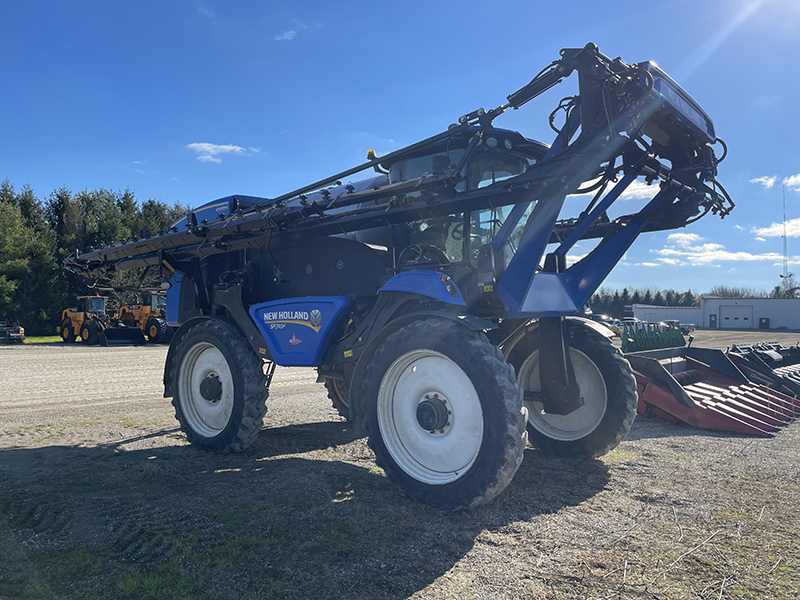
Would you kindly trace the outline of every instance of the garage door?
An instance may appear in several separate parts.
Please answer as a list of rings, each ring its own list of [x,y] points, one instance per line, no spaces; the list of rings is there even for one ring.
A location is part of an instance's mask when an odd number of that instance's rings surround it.
[[[720,328],[735,328],[740,329],[749,328],[753,328],[753,306],[748,306],[736,305],[734,306],[720,306]]]

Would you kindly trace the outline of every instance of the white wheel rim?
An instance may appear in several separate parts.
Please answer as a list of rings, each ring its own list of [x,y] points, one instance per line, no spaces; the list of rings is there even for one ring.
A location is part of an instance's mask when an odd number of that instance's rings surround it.
[[[222,352],[215,345],[203,342],[194,345],[187,351],[180,366],[178,388],[179,399],[183,413],[188,425],[197,433],[205,437],[213,437],[222,432],[229,423],[234,404],[234,386],[232,372]],[[222,391],[220,399],[215,401],[208,400],[200,393],[200,385],[208,376],[215,376],[219,379]]]
[[[588,435],[598,427],[605,414],[607,406],[607,393],[604,379],[599,369],[589,357],[579,350],[570,347],[570,356],[584,406],[566,415],[544,413],[543,402],[525,401],[525,405],[528,409],[528,422],[538,431],[552,439],[560,441],[575,441]],[[523,363],[518,374],[518,382],[526,392],[541,392],[539,368],[539,351],[534,351]]]
[[[484,424],[483,413],[479,396],[468,375],[455,363],[443,354],[430,350],[414,350],[399,357],[384,374],[378,394],[377,405],[378,423],[384,444],[398,466],[411,477],[426,484],[443,485],[456,480],[463,476],[476,461],[482,445]],[[442,400],[450,412],[447,425],[434,433],[422,428],[417,418],[417,408],[421,403],[435,395]]]

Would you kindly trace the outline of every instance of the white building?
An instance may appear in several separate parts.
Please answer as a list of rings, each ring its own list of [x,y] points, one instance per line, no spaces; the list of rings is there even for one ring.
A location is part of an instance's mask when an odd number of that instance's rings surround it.
[[[683,323],[705,328],[756,329],[800,329],[800,299],[748,298],[727,298],[712,296],[702,296],[700,307],[668,307],[633,304],[633,315],[643,321],[655,322],[666,320],[678,320]]]

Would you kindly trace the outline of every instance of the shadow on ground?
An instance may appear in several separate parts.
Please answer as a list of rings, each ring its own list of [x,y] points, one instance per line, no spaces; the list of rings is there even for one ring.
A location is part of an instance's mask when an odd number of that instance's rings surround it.
[[[460,513],[441,512],[402,497],[375,466],[364,439],[355,440],[344,424],[327,422],[288,426],[264,431],[253,448],[240,455],[210,455],[189,446],[176,446],[172,432],[164,432],[163,444],[148,449],[124,450],[133,439],[109,446],[88,448],[56,446],[0,451],[0,573],[0,597],[43,598],[404,598],[434,582],[470,551],[480,533],[500,531],[516,522],[532,520],[582,502],[603,490],[610,478],[602,462],[546,458],[531,448],[511,486],[488,506]]]
[[[659,417],[646,418],[638,415],[631,429],[625,438],[626,441],[636,441],[644,439],[693,437],[746,439],[758,439],[758,437],[739,433],[701,429],[681,423],[671,423]]]

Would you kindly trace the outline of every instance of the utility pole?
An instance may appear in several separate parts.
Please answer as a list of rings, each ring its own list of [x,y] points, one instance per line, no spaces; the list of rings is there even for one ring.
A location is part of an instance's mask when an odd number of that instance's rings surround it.
[[[799,288],[794,286],[794,274],[788,271],[788,250],[787,233],[786,214],[785,191],[785,184],[782,185],[783,207],[783,274],[779,276],[782,278],[781,293],[781,297],[787,298],[791,298],[795,297],[795,293]]]

